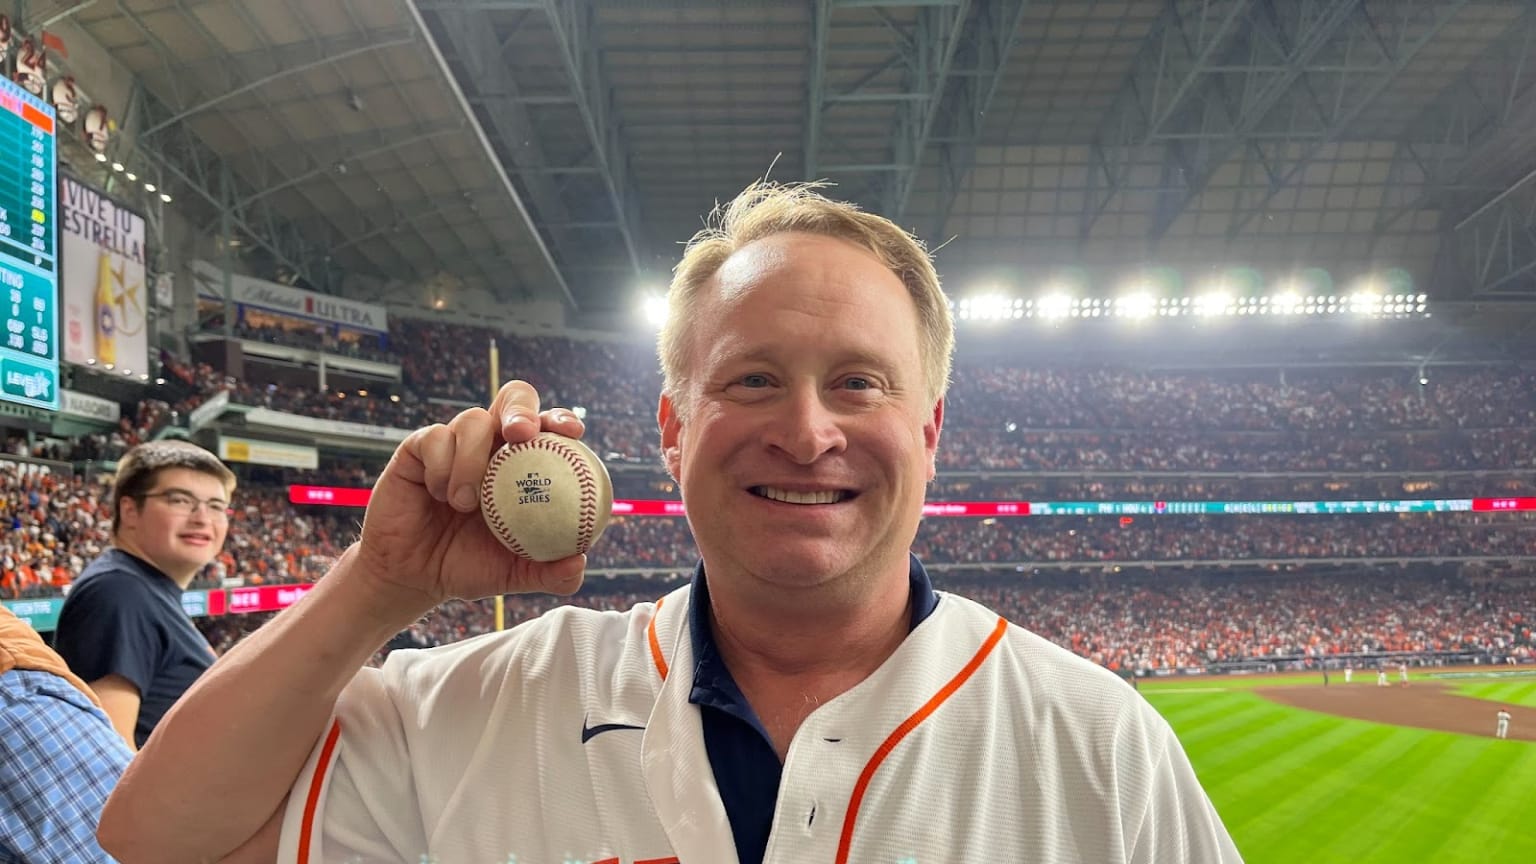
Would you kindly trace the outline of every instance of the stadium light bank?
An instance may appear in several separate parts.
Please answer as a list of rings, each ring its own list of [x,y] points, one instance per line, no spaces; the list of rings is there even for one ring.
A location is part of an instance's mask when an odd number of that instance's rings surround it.
[[[1220,291],[1181,297],[1158,297],[1139,291],[1117,297],[1076,297],[1054,291],[1037,298],[1016,298],[1000,293],[984,293],[949,301],[953,313],[959,321],[990,322],[1026,319],[1060,320],[1110,318],[1135,320],[1140,319],[1186,317],[1221,318],[1245,317],[1350,316],[1381,319],[1429,318],[1428,297],[1424,294],[1358,292],[1347,294],[1302,294],[1288,291],[1265,295],[1236,297]]]

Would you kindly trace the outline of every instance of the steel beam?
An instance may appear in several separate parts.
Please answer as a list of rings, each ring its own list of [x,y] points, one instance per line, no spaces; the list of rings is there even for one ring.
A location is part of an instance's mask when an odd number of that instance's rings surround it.
[[[555,35],[568,78],[579,110],[635,275],[641,276],[641,222],[637,194],[631,181],[629,152],[613,100],[613,90],[595,31],[595,8],[584,0],[545,0],[544,7],[552,31]]]
[[[207,99],[180,112],[156,126],[144,130],[138,134],[146,137],[151,136],[170,125],[236,97],[287,77],[377,50],[413,44],[417,38],[412,34],[400,38],[366,44],[307,62],[283,68]]]
[[[510,178],[493,146],[485,133],[445,57],[426,25],[416,4],[417,0],[404,0],[414,21],[423,34],[437,64],[465,115],[469,120],[506,193],[527,227],[544,263],[566,302],[574,310],[580,308],[557,262],[537,228],[537,224]]]
[[[1332,75],[1330,67],[1314,68],[1314,59],[1335,39],[1362,1],[1298,2],[1291,0],[1262,0],[1251,8],[1247,26],[1234,47],[1231,66],[1210,66],[1201,107],[1192,118],[1196,128],[1154,135],[1153,139],[1165,141],[1163,183],[1152,219],[1151,240],[1156,243],[1207,185],[1218,169],[1246,142],[1274,135],[1257,131],[1259,125],[1304,75]]]
[[[1164,11],[1154,24],[1106,116],[1100,124],[1090,149],[1089,186],[1079,224],[1079,236],[1087,238],[1097,221],[1121,193],[1136,166],[1150,163],[1154,139],[1180,112],[1187,112],[1205,83],[1211,66],[1220,65],[1218,58],[1236,36],[1254,0],[1167,0]]]
[[[1468,283],[1473,296],[1536,294],[1536,171],[1531,171],[1463,218],[1445,232],[1437,274],[1443,279]]]
[[[918,9],[915,31],[912,35],[913,48],[904,78],[907,99],[899,103],[893,141],[893,159],[904,167],[890,177],[882,195],[887,216],[899,222],[905,222],[905,211],[922,165],[929,138],[941,108],[940,102],[948,84],[955,57],[966,32],[965,25],[971,18],[972,0],[961,0],[953,5],[927,6]]]
[[[307,68],[336,62],[361,51],[370,51],[396,44],[408,44],[414,35],[412,28],[393,28],[342,36],[327,37],[239,52],[221,51],[214,56],[183,62],[166,62],[162,67],[172,87],[192,82],[233,81],[242,83],[302,66]],[[194,27],[202,27],[193,10],[184,10],[183,14]],[[191,108],[191,102],[175,106],[179,109]],[[243,17],[245,10],[236,9]]]
[[[803,144],[803,180],[812,181],[821,179],[818,161],[822,116],[824,109],[826,58],[831,12],[831,0],[813,0],[811,42],[809,56],[806,117]]]
[[[927,141],[934,146],[937,174],[936,199],[924,238],[932,248],[944,242],[943,233],[960,190],[970,174],[984,121],[1018,35],[1029,0],[976,0],[965,23],[955,62],[938,103],[940,113]],[[955,74],[955,69],[965,70],[965,74]]]
[[[461,212],[465,209],[465,202],[459,196],[454,196],[450,201],[425,209],[409,208],[405,209],[395,208],[391,214],[391,219],[374,227],[366,229],[363,233],[353,235],[332,250],[334,252],[389,234],[403,230],[434,218],[445,217],[450,214]]]
[[[1423,47],[1462,9],[1469,0],[1401,0],[1388,6],[1376,8],[1377,15],[1364,5],[1355,7],[1340,38],[1329,49],[1332,56],[1344,58],[1344,66],[1365,68],[1352,74],[1308,75],[1301,79],[1299,87],[1292,89],[1285,105],[1270,114],[1274,119],[1282,119],[1286,130],[1300,134],[1287,138],[1248,141],[1240,171],[1246,179],[1256,173],[1267,179],[1267,190],[1255,197],[1240,198],[1226,236],[1233,239],[1316,159],[1323,147],[1339,139],[1365,109],[1387,88]]]
[[[431,139],[461,132],[465,128],[462,124],[447,126],[432,124],[403,137],[376,132],[364,134],[363,139],[374,141],[374,146],[361,151],[345,148],[339,150],[328,159],[316,158],[312,152],[309,156],[315,166],[300,174],[285,177],[281,181],[265,186],[241,202],[243,206],[277,192],[300,184],[312,178],[340,170],[339,166],[347,161],[362,162],[376,156]]]
[[[867,204],[890,218],[901,219],[921,165],[969,14],[972,1],[936,2],[817,0],[814,5],[805,138],[804,175],[810,180],[838,174],[875,174]],[[855,81],[832,87],[827,81],[828,68],[848,69],[831,61],[842,51],[855,52],[836,38],[838,11],[845,9],[859,9],[844,21],[865,29],[872,23],[882,24],[890,36],[888,60],[867,66]],[[843,106],[889,106],[894,116],[885,132],[863,138],[891,142],[876,148],[839,147],[839,117],[860,115],[834,109]],[[900,20],[886,10],[913,6],[913,13]],[[826,165],[833,150],[842,164]],[[867,129],[868,119],[860,116],[860,123]],[[893,86],[889,79],[894,75],[900,78]]]
[[[581,4],[551,2],[540,7],[557,39],[570,93],[560,98],[543,88],[537,99],[525,97],[511,69],[505,64],[494,21],[483,15],[454,14],[445,8],[436,18],[459,65],[458,73],[486,127],[493,130],[506,169],[520,180],[532,203],[537,227],[554,250],[564,271],[573,272],[576,264],[590,256],[590,249],[577,247],[569,236],[550,229],[553,225],[608,223],[622,240],[630,270],[638,275],[641,264],[638,200],[629,177],[629,160],[611,104],[611,93],[602,64],[595,57],[592,13]],[[533,104],[577,109],[588,138],[578,164],[553,164],[537,134],[539,125],[529,111]],[[578,196],[559,177],[587,175],[601,184],[601,195]]]
[[[224,41],[212,32],[183,0],[172,0],[173,7],[181,12],[187,26],[198,33],[217,60],[223,60],[201,80],[215,84],[221,77],[226,92],[237,88],[253,74],[280,69],[302,55],[304,46],[274,45],[268,38],[263,27],[255,21],[243,5],[236,4],[233,8],[243,19],[265,56],[250,52],[240,64],[233,61],[224,47]],[[259,190],[267,189],[275,183],[292,185],[284,169],[271,161],[258,158],[256,172]],[[298,132],[286,117],[273,110],[266,92],[258,87],[244,91],[253,94],[272,122],[289,138],[298,138]],[[344,238],[347,234],[339,215],[316,206],[314,210],[317,217]],[[299,25],[313,36],[301,14],[292,12],[291,6],[289,10]],[[300,78],[301,88],[313,98],[318,98],[306,79]],[[315,56],[321,56],[337,47],[333,44],[313,49]],[[328,282],[313,287],[326,291],[333,290],[336,286]],[[412,262],[397,254],[402,263],[414,270]],[[324,256],[328,262],[331,258],[328,250]],[[164,127],[173,124],[163,121]],[[256,71],[247,71],[247,65]],[[249,173],[245,179],[251,181]]]
[[[364,33],[368,28],[355,9],[354,0],[342,0],[341,6],[354,30]],[[388,64],[381,64],[386,84],[403,98],[404,91],[393,67]],[[468,257],[469,247],[455,230],[451,234],[459,250],[447,256],[447,261],[456,262],[462,257]],[[429,241],[424,232],[417,230],[418,238],[434,256],[429,266],[441,267],[441,261],[436,256],[437,249]],[[295,13],[295,18],[300,22],[312,43],[323,38],[309,25],[305,16],[301,13]],[[388,244],[389,251],[405,261],[412,272],[420,273],[421,269],[394,244]],[[466,191],[456,191],[455,196],[467,203],[467,209],[478,213],[478,206],[473,199],[473,193]],[[376,187],[382,190],[382,171],[370,170],[367,175],[378,182]],[[496,283],[495,274],[481,269],[480,274],[490,283]],[[337,181],[335,186],[356,205],[356,200],[351,198],[343,184]],[[519,281],[518,288],[525,299],[531,296],[525,285]],[[429,198],[433,201],[441,200],[442,196],[428,194],[417,198]],[[425,41],[428,37],[423,31],[413,28]],[[508,212],[508,218],[516,220],[515,212]],[[416,186],[423,188],[421,183],[417,181]]]
[[[1490,169],[1497,170],[1498,156],[1507,149],[1528,147],[1527,132],[1536,115],[1536,5],[1527,5],[1525,13],[1493,44],[1487,47],[1413,120],[1395,148],[1385,187],[1390,198],[1379,214],[1375,230],[1381,234],[1406,215],[1436,204],[1453,209],[1464,187],[1477,184]]]
[[[183,124],[175,124],[151,146],[137,145],[135,156],[157,164],[164,173],[177,179],[175,190],[178,194],[192,193],[243,236],[314,286],[330,283],[329,274],[323,282],[320,276],[330,268],[325,249],[342,241],[325,226],[300,226],[260,201],[242,209],[233,203],[254,190],[229,168],[226,162]],[[173,116],[174,110],[139,84],[141,108],[146,124],[152,124]],[[229,204],[221,187],[221,178],[226,178],[230,186]]]
[[[504,168],[519,178],[531,204],[534,227],[549,245],[563,272],[569,272],[571,257],[582,253],[566,248],[560,238],[543,230],[548,221],[569,219],[569,212],[540,141],[532,132],[536,127],[526,104],[520,100],[520,88],[502,59],[501,44],[490,22],[476,16],[443,14],[435,17],[441,26],[446,45],[450,48],[467,97],[480,97],[477,113],[484,127],[492,133],[493,144]]]

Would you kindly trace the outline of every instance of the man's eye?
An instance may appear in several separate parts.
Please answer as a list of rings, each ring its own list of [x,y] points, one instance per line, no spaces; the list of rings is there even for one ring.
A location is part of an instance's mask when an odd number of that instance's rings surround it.
[[[174,506],[187,506],[193,503],[193,499],[189,496],[182,494],[172,494],[167,497],[167,502]]]
[[[844,380],[844,385],[847,389],[854,390],[865,390],[872,389],[875,385],[867,378],[858,376],[854,376]]]
[[[768,386],[769,382],[768,378],[764,375],[758,374],[751,374],[743,377],[739,382],[744,386],[751,388],[760,388]]]

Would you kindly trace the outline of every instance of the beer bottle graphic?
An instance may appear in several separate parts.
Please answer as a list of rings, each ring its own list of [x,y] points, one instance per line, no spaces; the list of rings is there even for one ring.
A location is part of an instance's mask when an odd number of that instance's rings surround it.
[[[117,360],[115,338],[117,328],[116,315],[113,293],[113,272],[110,252],[104,250],[99,253],[97,285],[95,300],[95,350],[94,355],[98,363],[104,365],[115,365]]]

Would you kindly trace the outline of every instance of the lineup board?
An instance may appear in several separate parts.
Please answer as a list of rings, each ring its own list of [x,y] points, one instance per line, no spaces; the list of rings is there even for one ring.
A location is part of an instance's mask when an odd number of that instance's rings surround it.
[[[54,108],[9,80],[0,79],[0,318],[5,322],[0,334],[0,399],[52,410],[60,408],[58,329],[58,270],[56,207],[56,132]]]

